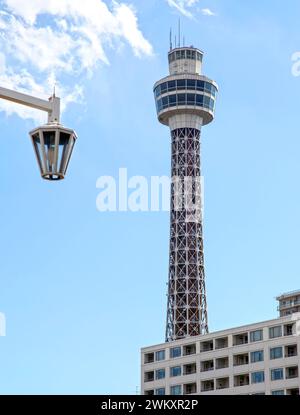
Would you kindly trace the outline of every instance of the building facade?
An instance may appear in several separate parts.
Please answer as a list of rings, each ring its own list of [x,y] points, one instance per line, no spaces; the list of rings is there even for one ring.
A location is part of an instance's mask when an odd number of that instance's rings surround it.
[[[286,293],[276,298],[279,303],[278,308],[278,310],[280,314],[280,316],[284,316],[292,314],[298,312],[300,312],[300,290],[299,290],[291,292],[287,293]]]
[[[216,395],[220,394],[235,395],[255,394],[268,395],[298,395],[300,384],[299,376],[300,350],[300,313],[295,313],[277,319],[216,332],[200,336],[187,338],[143,348],[141,352],[141,390],[144,395]]]

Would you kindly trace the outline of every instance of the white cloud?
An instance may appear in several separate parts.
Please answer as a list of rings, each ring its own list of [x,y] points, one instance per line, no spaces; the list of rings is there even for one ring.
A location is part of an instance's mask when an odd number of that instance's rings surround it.
[[[201,10],[202,14],[208,16],[214,16],[216,15],[213,11],[208,8],[205,8]]]
[[[109,64],[105,49],[110,48],[117,49],[120,44],[128,43],[136,56],[140,57],[144,55],[149,56],[153,53],[151,44],[146,40],[139,28],[136,13],[133,7],[113,0],[110,9],[103,0],[2,0],[0,15],[0,68],[3,66],[0,76],[0,85],[40,95],[49,92],[50,81],[59,80],[65,75],[78,77],[83,74],[91,75],[99,63]],[[75,102],[82,97],[82,88],[78,85],[74,85],[70,94],[66,86],[60,86],[60,93],[65,103]],[[0,109],[4,110],[9,113],[8,108],[25,118],[33,111],[0,100]],[[5,55],[7,59],[3,61]]]
[[[193,15],[189,9],[195,5],[197,2],[198,4],[198,0],[167,0],[169,6],[176,8],[180,13],[189,18],[191,18],[194,16]]]
[[[199,2],[199,0],[166,0],[170,6],[176,9],[183,15],[186,17],[190,18],[194,18],[194,12],[195,6],[197,6]],[[200,10],[202,14],[208,16],[213,16],[216,14],[213,12],[208,8],[204,8]]]

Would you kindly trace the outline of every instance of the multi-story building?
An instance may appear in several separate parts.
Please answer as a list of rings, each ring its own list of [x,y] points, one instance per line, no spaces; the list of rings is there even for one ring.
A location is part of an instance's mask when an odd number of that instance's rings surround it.
[[[149,395],[187,395],[192,394],[199,395],[204,394],[209,395],[226,394],[230,395],[255,394],[278,395],[298,395],[300,384],[299,372],[300,354],[300,313],[293,313],[276,319],[202,335],[187,338],[143,348],[141,353],[142,365],[141,376],[142,394]]]
[[[280,312],[280,316],[284,316],[292,314],[298,312],[300,312],[300,290],[299,290],[291,292],[287,293],[286,293],[276,298],[279,302],[278,311]]]

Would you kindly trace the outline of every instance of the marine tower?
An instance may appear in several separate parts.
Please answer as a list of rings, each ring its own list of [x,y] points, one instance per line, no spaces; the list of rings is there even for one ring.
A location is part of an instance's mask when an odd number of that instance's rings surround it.
[[[216,83],[202,74],[203,51],[193,47],[171,47],[168,54],[169,66],[169,75],[154,84],[154,93],[158,119],[161,123],[170,127],[171,135],[171,177],[170,246],[166,335],[166,341],[170,341],[208,333],[207,305],[206,298],[203,241],[203,227],[201,201],[200,139],[202,127],[213,121],[214,117],[215,104],[218,87]]]

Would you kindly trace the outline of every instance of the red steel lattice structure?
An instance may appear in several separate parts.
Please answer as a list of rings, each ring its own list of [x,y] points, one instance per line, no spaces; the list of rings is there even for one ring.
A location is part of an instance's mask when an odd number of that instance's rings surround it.
[[[203,53],[194,47],[181,47],[169,50],[169,63],[170,75],[157,82],[154,86],[154,92],[158,117],[161,123],[170,127],[172,152],[171,161],[171,172],[172,176],[171,191],[170,236],[170,245],[166,341],[171,341],[179,339],[208,333],[207,305],[206,298],[203,244],[203,226],[201,202],[200,140],[201,127],[211,122],[214,118],[215,102],[218,88],[216,83],[201,74]]]

